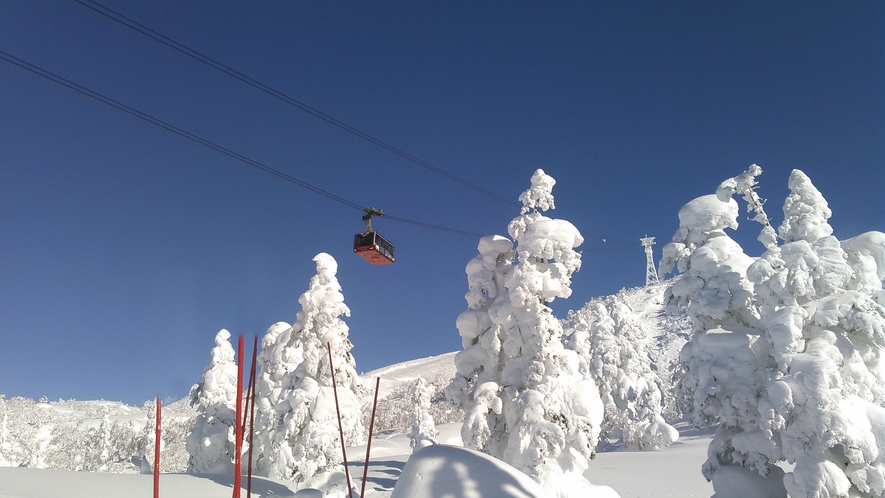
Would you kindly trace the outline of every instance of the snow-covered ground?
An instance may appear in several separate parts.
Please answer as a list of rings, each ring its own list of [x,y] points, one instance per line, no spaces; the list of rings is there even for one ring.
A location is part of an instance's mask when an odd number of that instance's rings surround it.
[[[698,433],[680,423],[681,439],[675,445],[658,451],[625,451],[618,449],[600,452],[585,475],[594,484],[611,486],[622,498],[647,497],[710,497],[713,492],[712,486],[700,475],[700,466],[704,462],[710,435]],[[151,475],[96,473],[24,468],[0,468],[0,498],[117,498],[123,496],[151,496],[153,480]],[[401,433],[382,433],[373,438],[366,488],[366,498],[385,498],[391,495],[411,454],[408,437]],[[160,493],[164,498],[211,498],[227,496],[232,490],[233,475],[216,475],[161,474]],[[455,466],[429,468],[425,465],[420,475],[427,481],[440,483],[433,490],[433,497],[483,496],[470,493],[470,489],[482,490],[483,478],[491,477],[488,473],[465,480],[467,474],[458,474]],[[297,488],[292,483],[253,476],[252,495],[265,498],[295,496]],[[366,447],[359,446],[348,449],[349,468],[354,486],[361,488]],[[460,423],[439,425],[441,444],[460,446]],[[430,496],[416,492],[411,498]]]

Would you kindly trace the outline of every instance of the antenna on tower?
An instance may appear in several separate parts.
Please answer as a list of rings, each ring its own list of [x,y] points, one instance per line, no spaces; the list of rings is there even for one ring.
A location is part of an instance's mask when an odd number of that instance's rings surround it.
[[[646,281],[645,285],[648,286],[659,283],[659,281],[653,258],[653,253],[652,246],[655,245],[655,238],[646,236],[646,237],[640,239],[641,243],[644,247],[647,260],[646,277]]]

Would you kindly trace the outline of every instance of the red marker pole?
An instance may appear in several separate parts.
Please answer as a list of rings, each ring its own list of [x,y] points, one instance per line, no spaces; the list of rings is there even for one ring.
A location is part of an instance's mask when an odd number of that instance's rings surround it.
[[[248,399],[249,429],[249,457],[247,475],[247,497],[251,498],[252,468],[254,424],[255,399],[256,395],[255,391],[256,387],[256,366],[258,341],[258,337],[254,336],[253,352],[250,376],[250,390],[251,394]]]
[[[345,443],[343,435],[343,428],[337,394],[337,387],[335,381],[334,368],[330,343],[327,341],[327,347],[329,355],[330,369],[334,395],[336,404],[336,411],[338,419],[339,431],[340,436],[346,481],[349,492],[349,497],[353,498],[353,491],[350,480],[348,467],[347,463]]]
[[[380,385],[380,377],[376,377],[376,382],[374,399],[372,412],[370,422],[370,426],[369,430],[366,455],[362,483],[361,488],[360,497],[364,497],[370,453],[371,444],[373,431],[375,414],[377,405],[378,396]]]
[[[243,363],[244,335],[240,334],[238,344],[238,355],[237,359],[238,367],[236,408],[235,437],[235,471],[233,491],[233,498],[240,498],[241,474],[241,453],[243,437],[242,416],[242,408],[243,394],[242,390],[243,382]]]
[[[160,461],[161,429],[161,422],[162,402],[159,394],[158,393],[156,404],[156,417],[155,440],[155,445],[154,478],[154,498],[159,498],[159,483]]]

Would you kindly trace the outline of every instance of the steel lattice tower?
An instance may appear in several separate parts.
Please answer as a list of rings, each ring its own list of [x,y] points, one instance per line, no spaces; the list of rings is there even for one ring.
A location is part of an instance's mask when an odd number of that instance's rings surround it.
[[[653,252],[652,247],[655,243],[655,238],[646,236],[646,237],[640,239],[642,245],[644,246],[647,260],[646,277],[646,281],[645,285],[647,286],[658,283],[659,281],[653,258]]]

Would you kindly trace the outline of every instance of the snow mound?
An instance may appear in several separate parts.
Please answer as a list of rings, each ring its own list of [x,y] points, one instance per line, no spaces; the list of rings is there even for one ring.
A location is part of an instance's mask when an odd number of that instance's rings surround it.
[[[541,486],[524,474],[504,462],[479,452],[465,448],[442,445],[431,445],[415,452],[407,462],[390,498],[429,498],[433,497],[474,498],[490,497],[501,498],[547,498],[551,497]],[[619,497],[609,486],[592,486],[583,490],[581,496],[589,498]]]
[[[753,469],[730,465],[719,466],[714,476],[712,483],[715,493],[712,498],[740,498],[751,496],[758,498],[787,498],[787,493],[783,483],[784,470],[775,466],[769,466],[773,478],[766,479]]]

